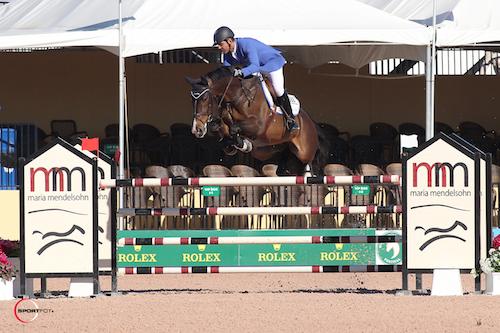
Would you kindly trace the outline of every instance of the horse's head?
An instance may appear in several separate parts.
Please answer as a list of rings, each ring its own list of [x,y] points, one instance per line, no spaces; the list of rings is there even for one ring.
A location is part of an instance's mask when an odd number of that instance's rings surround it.
[[[221,105],[224,99],[224,94],[222,86],[220,83],[224,81],[219,79],[226,77],[233,78],[230,70],[225,67],[220,68],[198,79],[185,78],[191,86],[191,95],[193,106],[193,119],[192,132],[197,138],[201,138],[205,136],[209,129],[217,133],[221,120]]]
[[[217,107],[213,94],[210,93],[210,89],[207,81],[205,78],[197,79],[185,78],[191,84],[192,88],[190,92],[193,106],[193,116],[192,133],[198,138],[204,137],[207,133],[209,124],[214,120],[214,112]]]

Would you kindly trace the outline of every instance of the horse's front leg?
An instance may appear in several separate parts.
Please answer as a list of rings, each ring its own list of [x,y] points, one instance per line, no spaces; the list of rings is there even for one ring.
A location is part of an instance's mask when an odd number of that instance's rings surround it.
[[[233,123],[230,127],[230,135],[234,143],[235,148],[245,153],[249,153],[253,149],[253,145],[251,141],[247,138],[242,135],[243,132],[241,128],[238,123]]]

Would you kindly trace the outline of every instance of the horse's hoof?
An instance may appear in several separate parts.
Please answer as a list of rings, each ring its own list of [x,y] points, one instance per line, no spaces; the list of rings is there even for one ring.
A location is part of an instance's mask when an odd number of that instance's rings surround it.
[[[237,153],[237,149],[233,146],[228,146],[223,149],[224,153],[229,156],[233,156]]]
[[[247,153],[251,152],[253,148],[252,142],[246,139],[244,139],[243,142],[243,148],[241,150],[242,152]]]

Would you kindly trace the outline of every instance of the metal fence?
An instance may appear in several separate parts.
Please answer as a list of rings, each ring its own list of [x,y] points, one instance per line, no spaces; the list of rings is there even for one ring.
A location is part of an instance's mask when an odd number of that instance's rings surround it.
[[[436,56],[436,75],[497,75],[500,71],[500,63],[499,59],[500,53],[491,51],[475,49],[471,50],[456,48],[437,49]],[[393,75],[408,76],[425,75],[425,62],[397,58],[374,61],[369,64],[369,74],[379,76],[395,76]]]
[[[19,188],[19,157],[28,157],[37,151],[39,146],[39,140],[38,129],[35,125],[29,124],[16,124],[0,123],[0,190],[14,190]]]

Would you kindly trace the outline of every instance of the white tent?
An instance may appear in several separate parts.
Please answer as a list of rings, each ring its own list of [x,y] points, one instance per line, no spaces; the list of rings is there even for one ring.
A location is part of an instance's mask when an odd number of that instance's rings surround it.
[[[420,25],[410,22],[354,0],[330,1],[313,0],[308,2],[296,0],[254,0],[250,7],[246,1],[236,0],[228,5],[227,1],[210,0],[173,1],[167,0],[123,0],[123,36],[122,55],[126,57],[159,51],[195,47],[211,47],[213,32],[220,25],[230,26],[240,36],[250,36],[276,46],[286,46],[287,56],[309,67],[316,66],[332,60],[341,61],[357,69],[376,59],[398,56],[414,59],[425,59],[425,50],[421,46],[429,44],[430,32]],[[117,33],[118,1],[99,0],[13,0],[0,17],[0,48],[14,48],[68,46],[97,46],[118,54],[118,37]],[[372,46],[336,47],[339,43],[367,43]],[[313,48],[301,46],[322,46]]]
[[[453,10],[453,19],[443,22],[437,35],[437,46],[441,47],[452,46],[464,46],[482,43],[496,43],[498,46],[500,39],[500,1],[496,0],[461,0]]]
[[[466,46],[481,43],[496,42],[500,41],[500,1],[496,0],[436,0],[436,19],[438,27],[436,46],[440,47],[457,46]],[[432,25],[433,0],[357,0],[396,16],[426,25]]]
[[[230,26],[238,36],[250,36],[272,45],[286,48],[286,57],[310,67],[335,60],[344,62],[355,68],[360,68],[371,61],[396,56],[413,59],[424,59],[425,47],[431,40],[430,31],[421,25],[395,16],[354,0],[331,1],[311,0],[254,0],[250,3],[242,0],[234,0],[229,3],[224,0],[122,0],[120,17],[118,9],[119,0],[14,0],[3,9],[0,18],[0,49],[70,46],[98,46],[119,55],[119,85],[120,151],[124,149],[123,57],[175,49],[211,46],[213,33],[218,26],[225,25]],[[119,17],[123,18],[121,26],[122,42],[117,32]],[[120,159],[120,177],[123,176],[123,153]]]

